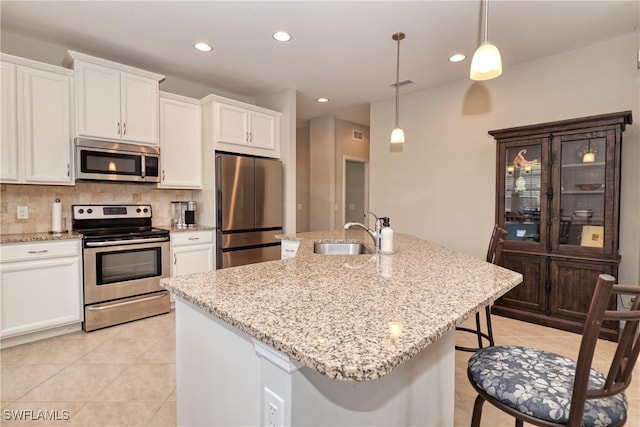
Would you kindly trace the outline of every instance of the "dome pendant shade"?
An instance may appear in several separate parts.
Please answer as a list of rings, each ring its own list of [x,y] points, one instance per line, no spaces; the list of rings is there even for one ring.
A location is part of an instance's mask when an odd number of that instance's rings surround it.
[[[492,79],[501,75],[502,71],[502,64],[500,52],[497,47],[488,41],[488,4],[489,0],[483,0],[484,6],[484,16],[483,41],[474,53],[471,64],[469,76],[471,80],[478,81],[482,81]]]
[[[405,141],[404,130],[399,127],[395,127],[392,132],[391,134],[391,138],[390,142],[393,144],[400,143],[404,143]]]
[[[584,163],[591,163],[595,162],[595,155],[593,152],[589,151],[588,151],[584,153],[582,161]]]
[[[496,46],[485,40],[477,49],[473,56],[470,69],[470,80],[482,81],[496,78],[502,74],[502,65],[500,52]]]

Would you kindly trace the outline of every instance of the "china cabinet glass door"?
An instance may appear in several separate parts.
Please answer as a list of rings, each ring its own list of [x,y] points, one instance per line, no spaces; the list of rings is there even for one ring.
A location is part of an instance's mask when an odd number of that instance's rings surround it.
[[[609,177],[606,165],[608,144],[606,132],[595,132],[587,134],[566,135],[558,137],[554,144],[559,164],[557,169],[559,194],[555,195],[554,212],[558,214],[557,230],[554,229],[552,247],[558,248],[571,250],[603,252],[607,241],[607,226],[609,218],[612,214],[607,198],[607,183],[613,181],[613,177]]]
[[[520,141],[509,144],[501,154],[501,163],[503,168],[504,220],[504,227],[507,231],[507,240],[530,245],[543,243],[546,230],[544,222],[544,212],[546,212],[546,172],[542,170],[546,155],[547,140],[532,140],[530,141]]]

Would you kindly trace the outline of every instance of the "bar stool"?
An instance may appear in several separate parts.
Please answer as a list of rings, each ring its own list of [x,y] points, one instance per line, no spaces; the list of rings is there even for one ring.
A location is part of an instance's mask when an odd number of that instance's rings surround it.
[[[455,345],[455,350],[470,352],[475,352],[485,346],[483,340],[488,341],[488,346],[495,346],[491,322],[491,308],[489,304],[485,308],[485,319],[487,327],[487,331],[483,333],[481,323],[480,312],[475,313],[475,320],[476,328],[474,329],[463,327],[456,327],[456,331],[461,331],[471,333],[477,336],[478,343],[478,347],[467,347]],[[495,225],[491,235],[486,261],[494,264],[498,264],[501,258],[501,252],[503,243],[507,235],[507,231]]]

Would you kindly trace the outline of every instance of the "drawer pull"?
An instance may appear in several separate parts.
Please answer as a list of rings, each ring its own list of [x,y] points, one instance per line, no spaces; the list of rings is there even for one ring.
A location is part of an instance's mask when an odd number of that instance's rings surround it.
[[[188,240],[198,240],[201,238],[197,237],[189,237]]]
[[[132,304],[134,304],[165,297],[164,293],[161,295],[156,295],[144,298],[132,300],[100,306],[87,307],[87,311],[98,311],[115,308]]]
[[[42,249],[44,250],[31,250],[27,252],[30,254],[37,254],[50,252],[46,249]]]

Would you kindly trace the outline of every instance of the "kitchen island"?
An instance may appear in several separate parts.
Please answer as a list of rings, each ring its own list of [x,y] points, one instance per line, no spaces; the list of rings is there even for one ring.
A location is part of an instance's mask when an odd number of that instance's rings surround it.
[[[453,425],[454,399],[454,327],[521,282],[522,275],[406,234],[395,234],[395,253],[391,255],[321,255],[313,253],[314,241],[372,241],[366,233],[358,231],[304,232],[280,237],[284,240],[299,240],[300,245],[294,258],[226,269],[163,280],[162,284],[176,295],[176,350],[178,425]]]

